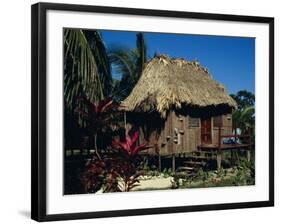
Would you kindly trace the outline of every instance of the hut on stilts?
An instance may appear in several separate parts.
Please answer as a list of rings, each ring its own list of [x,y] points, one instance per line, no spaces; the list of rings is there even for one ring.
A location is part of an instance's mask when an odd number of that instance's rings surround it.
[[[159,165],[161,170],[161,157],[168,157],[172,158],[171,162],[173,170],[175,169],[175,158],[183,156],[188,153],[204,150],[209,150],[217,154],[218,164],[220,168],[220,152],[225,147],[230,147],[230,145],[224,145],[222,141],[223,136],[229,136],[233,134],[232,121],[232,110],[238,105],[228,94],[224,86],[214,80],[208,70],[200,65],[197,61],[190,62],[179,58],[171,58],[165,55],[160,55],[152,59],[147,63],[143,72],[138,82],[133,89],[130,95],[121,103],[122,107],[126,114],[127,130],[132,128],[140,130],[140,141],[147,141],[151,147],[146,153],[150,155],[159,157]]]

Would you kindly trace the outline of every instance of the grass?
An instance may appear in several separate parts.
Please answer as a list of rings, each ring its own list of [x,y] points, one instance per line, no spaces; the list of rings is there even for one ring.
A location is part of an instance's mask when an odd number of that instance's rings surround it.
[[[173,184],[179,188],[196,188],[213,187],[236,186],[242,186],[255,185],[255,181],[254,170],[247,166],[238,166],[233,168],[225,169],[221,169],[218,173],[217,171],[199,172],[198,173],[193,179],[188,179],[182,180],[182,184],[178,183],[180,181],[174,178],[174,183]]]
[[[255,185],[255,181],[254,177],[252,177],[248,171],[248,170],[242,175],[238,168],[236,166],[235,168],[231,168],[226,170],[222,170],[221,172],[213,171],[208,171],[206,177],[202,178],[201,176],[196,177],[192,179],[186,179],[176,180],[172,181],[171,186],[172,187],[165,187],[161,188],[161,187],[156,188],[152,187],[133,190],[134,191],[147,191],[160,190],[177,189],[200,188],[218,187],[237,186],[246,186]],[[162,174],[162,178],[164,178],[163,172]]]
[[[199,188],[215,187],[238,186],[246,186],[255,185],[255,168],[253,162],[248,162],[242,158],[237,166],[229,168],[222,169],[219,171],[215,170],[207,171],[203,171],[201,168],[194,176],[185,178],[176,174],[172,174],[169,169],[164,171],[166,172],[150,171],[147,172],[147,179],[150,179],[154,177],[165,178],[169,176],[173,178],[171,182],[171,187],[157,187],[141,188],[146,191],[151,190],[155,190],[176,189]]]

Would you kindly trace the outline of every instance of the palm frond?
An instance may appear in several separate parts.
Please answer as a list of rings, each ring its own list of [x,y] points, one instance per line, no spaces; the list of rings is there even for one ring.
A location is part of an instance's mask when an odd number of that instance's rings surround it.
[[[255,112],[255,107],[253,106],[248,106],[250,107],[246,107],[241,113],[241,116],[244,117],[250,117],[254,116]]]
[[[111,49],[109,53],[109,58],[112,66],[116,73],[116,74],[120,74],[121,78],[122,79],[117,82],[115,82],[114,93],[115,96],[117,101],[120,101],[124,99],[129,95],[135,84],[136,62],[136,51],[131,49],[122,48],[120,48]]]
[[[97,60],[92,51],[90,45],[85,36],[82,30],[76,29],[66,29],[64,35],[65,56],[70,57],[68,65],[65,66],[66,70],[64,75],[65,81],[65,85],[64,92],[67,105],[71,106],[74,100],[79,94],[83,94],[93,101],[97,101],[104,98],[103,88],[100,77],[99,78],[98,64]],[[72,69],[67,69],[70,65]]]
[[[114,92],[118,101],[124,100],[131,92],[134,86],[135,86],[139,79],[147,61],[147,48],[145,39],[142,33],[138,33],[136,39],[136,49],[123,48],[125,47],[113,48],[109,53],[109,58],[112,66],[114,70],[117,74],[121,74],[122,79],[118,82],[115,81]]]
[[[90,46],[94,56],[96,59],[97,66],[99,74],[100,79],[103,87],[103,92],[105,96],[109,96],[111,92],[113,79],[112,81],[110,62],[107,53],[106,45],[105,44],[100,33],[101,32],[85,30],[87,31],[83,31],[88,42]]]
[[[233,124],[234,122],[235,126],[241,128],[242,131],[245,132],[247,128],[254,127],[255,121],[255,107],[253,106],[248,106],[242,110],[238,109],[234,111],[232,115],[233,119]]]
[[[122,74],[122,77],[126,76],[127,77],[132,77],[136,69],[135,59],[134,57],[135,53],[130,49],[126,49],[126,48],[123,49],[117,48],[113,49],[112,48],[110,52],[109,53],[109,57],[110,61],[116,72],[117,73]]]

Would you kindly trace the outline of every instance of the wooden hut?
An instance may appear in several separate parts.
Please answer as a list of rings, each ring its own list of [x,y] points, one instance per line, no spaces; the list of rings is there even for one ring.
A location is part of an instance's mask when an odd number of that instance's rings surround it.
[[[212,79],[211,75],[206,68],[202,67],[197,61],[191,62],[179,58],[173,59],[165,55],[161,55],[154,58],[147,63],[141,77],[129,96],[121,103],[126,112],[126,117],[129,128],[132,127],[141,130],[141,140],[149,141],[151,148],[146,152],[150,154],[159,154],[160,156],[171,155],[179,155],[185,153],[197,151],[201,146],[218,144],[218,134],[228,135],[232,134],[232,109],[236,107],[236,103],[228,94],[224,86]]]

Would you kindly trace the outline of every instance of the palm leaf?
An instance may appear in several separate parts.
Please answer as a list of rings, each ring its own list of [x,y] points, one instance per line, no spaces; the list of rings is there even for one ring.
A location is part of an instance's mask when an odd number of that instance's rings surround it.
[[[70,57],[68,66],[71,66],[71,69],[67,68],[66,64],[65,79],[65,87],[64,91],[66,102],[68,106],[74,106],[70,104],[72,104],[75,98],[79,95],[86,95],[89,99],[93,101],[97,101],[104,98],[103,87],[99,76],[98,67],[98,63],[91,49],[90,45],[85,36],[82,30],[76,29],[66,29],[64,34],[64,38],[65,50],[66,57]]]
[[[143,33],[138,33],[136,40],[136,49],[131,49],[122,47],[116,48],[112,48],[109,53],[109,57],[111,64],[113,68],[116,72],[118,74],[122,77],[119,82],[115,82],[114,91],[117,101],[121,101],[127,97],[131,92],[134,87],[138,81],[147,61],[147,48],[145,39]]]
[[[247,128],[252,127],[254,126],[255,120],[255,107],[253,106],[249,106],[242,110],[240,109],[235,110],[232,115],[233,119],[233,124],[234,122],[235,126],[241,128],[242,132],[245,132]]]
[[[251,106],[247,107],[242,111],[241,116],[242,118],[246,118],[247,117],[248,118],[254,116],[255,112],[255,107],[254,106]]]
[[[136,53],[134,50],[125,48],[116,48],[111,50],[109,53],[109,58],[112,66],[116,73],[116,74],[120,74],[121,78],[122,77],[120,81],[116,82],[115,83],[114,90],[114,94],[117,101],[121,101],[129,95],[135,84],[136,62]]]
[[[86,39],[87,39],[92,50],[93,54],[96,59],[99,75],[103,88],[103,92],[105,96],[109,96],[111,92],[112,88],[112,84],[113,80],[112,81],[110,62],[107,53],[106,45],[105,44],[100,33],[96,31],[91,31],[85,30],[87,31],[82,31],[85,33]]]

